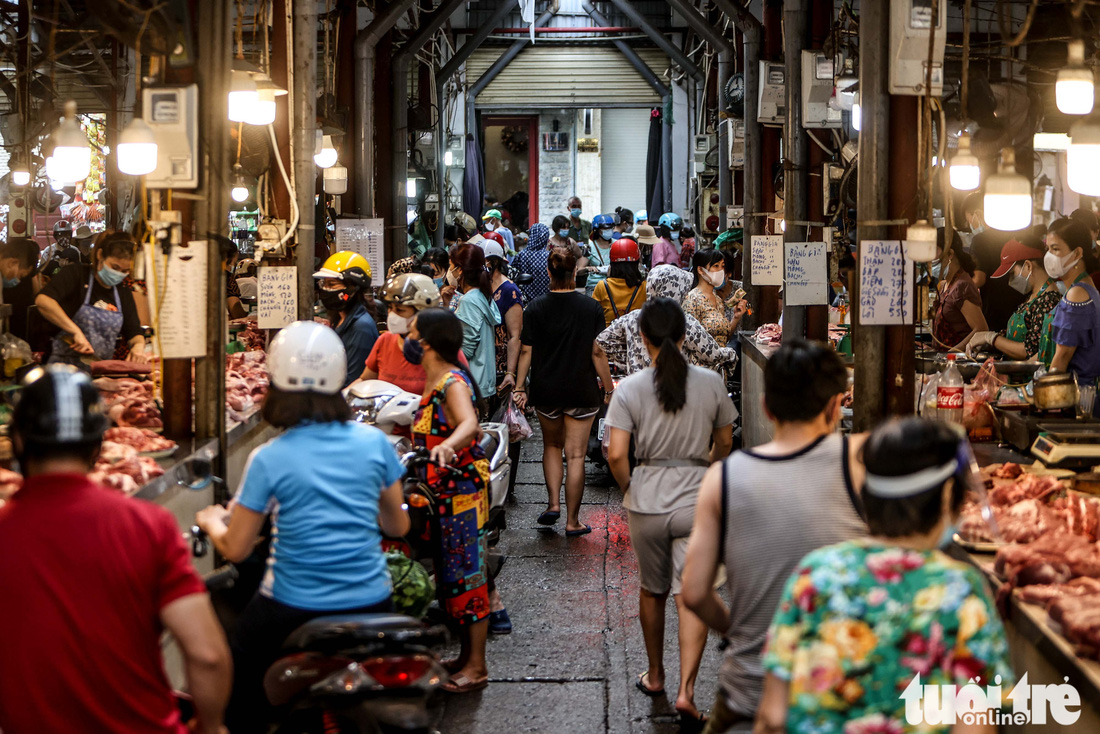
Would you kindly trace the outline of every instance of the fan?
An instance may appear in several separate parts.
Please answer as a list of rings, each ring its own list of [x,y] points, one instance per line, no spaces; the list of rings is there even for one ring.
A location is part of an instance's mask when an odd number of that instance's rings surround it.
[[[723,100],[725,109],[728,113],[738,117],[743,117],[744,113],[745,88],[744,75],[741,73],[734,73],[728,80],[723,91]]]

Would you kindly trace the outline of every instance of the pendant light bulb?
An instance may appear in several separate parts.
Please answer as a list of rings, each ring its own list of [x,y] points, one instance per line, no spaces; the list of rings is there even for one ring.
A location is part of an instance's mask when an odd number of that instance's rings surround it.
[[[1056,103],[1060,112],[1069,115],[1087,115],[1092,111],[1094,104],[1094,96],[1095,82],[1092,70],[1086,67],[1084,63],[1085,46],[1082,40],[1076,39],[1067,43],[1067,66],[1058,72],[1055,88]]]
[[[27,186],[30,182],[31,178],[31,174],[30,167],[21,156],[15,155],[9,161],[9,168],[11,175],[10,181],[12,185],[19,187]]]
[[[348,177],[346,167],[342,165],[337,164],[323,170],[323,190],[326,194],[335,195],[340,195],[346,193]]]
[[[255,107],[259,102],[259,95],[257,85],[248,72],[239,70],[231,70],[231,84],[228,96],[228,117],[230,121],[248,123],[254,112]]]
[[[971,191],[977,189],[980,184],[980,162],[971,152],[970,135],[964,131],[959,137],[956,155],[951,160],[949,171],[950,182],[953,188],[960,191]]]
[[[249,190],[245,182],[241,167],[238,163],[234,168],[234,175],[232,181],[232,187],[230,193],[233,200],[239,203],[245,202],[249,197]]]
[[[326,169],[332,166],[337,162],[338,154],[334,146],[331,135],[323,135],[321,150],[314,157],[316,165],[321,168]]]
[[[250,125],[265,126],[274,122],[276,115],[276,111],[275,92],[271,89],[262,88],[258,90],[256,103],[249,112],[248,118],[245,122]]]
[[[82,181],[88,177],[91,167],[91,149],[87,137],[76,118],[76,103],[71,100],[65,103],[65,118],[52,135],[53,151],[52,156],[47,159],[47,174],[52,180],[68,184]]]
[[[862,120],[861,121],[862,113],[861,96],[858,90],[855,94],[851,110],[851,118],[852,126],[855,131],[860,131]]]
[[[925,219],[919,219],[908,227],[904,244],[906,257],[910,260],[916,262],[929,262],[934,260],[938,236],[937,230]]]
[[[1018,231],[1030,225],[1032,221],[1033,209],[1031,182],[1023,176],[1016,173],[1014,149],[1006,147],[1002,150],[1000,167],[997,174],[990,176],[986,182],[983,204],[983,213],[986,224],[995,229],[1005,231]]]
[[[1076,123],[1070,130],[1070,144],[1067,154],[1067,182],[1071,190],[1079,194],[1091,196],[1100,195],[1100,117],[1094,114]]]
[[[149,174],[156,169],[158,156],[158,144],[153,130],[140,118],[134,118],[121,132],[116,150],[116,161],[119,171],[125,174],[137,176]]]

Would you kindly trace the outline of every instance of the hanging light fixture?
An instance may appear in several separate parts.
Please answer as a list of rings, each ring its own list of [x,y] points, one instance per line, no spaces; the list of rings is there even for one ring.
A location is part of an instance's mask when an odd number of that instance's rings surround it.
[[[980,161],[971,153],[971,141],[969,133],[964,131],[959,135],[957,152],[951,160],[949,171],[950,183],[954,189],[962,191],[969,191],[977,189],[980,183]]]
[[[937,230],[925,219],[919,219],[907,228],[907,232],[904,244],[906,257],[915,262],[931,262],[935,257],[937,241]]]
[[[854,96],[854,97],[851,109],[851,120],[854,131],[861,131],[861,122],[862,113],[861,96],[859,91],[857,91]]]
[[[235,201],[239,203],[246,201],[249,197],[249,190],[245,182],[241,167],[238,163],[234,168],[234,173],[232,181],[231,198]]]
[[[30,183],[31,177],[30,167],[23,157],[17,154],[9,160],[9,168],[11,175],[10,181],[12,185],[20,187],[26,186]]]
[[[1100,116],[1093,114],[1073,125],[1070,132],[1070,143],[1067,154],[1067,182],[1071,190],[1079,194],[1093,196],[1100,195]]]
[[[275,94],[273,90],[269,89],[259,89],[257,93],[257,100],[250,110],[247,118],[244,122],[251,125],[263,126],[275,122],[276,110]]]
[[[121,132],[116,152],[116,160],[119,171],[125,174],[138,176],[150,173],[156,169],[158,156],[158,146],[154,132],[141,118],[135,117]]]
[[[1015,154],[1012,148],[1007,147],[1002,150],[1000,167],[997,174],[989,177],[986,182],[983,206],[984,219],[989,226],[995,229],[1005,231],[1018,231],[1030,225],[1032,221],[1033,209],[1031,181],[1015,171]]]
[[[1092,111],[1094,104],[1094,76],[1092,70],[1084,65],[1085,46],[1082,39],[1074,39],[1067,44],[1067,66],[1058,72],[1055,88],[1056,103],[1060,112],[1070,115],[1086,115]]]
[[[255,106],[259,104],[259,94],[257,86],[251,75],[245,71],[234,69],[231,73],[231,84],[228,99],[228,117],[230,121],[248,123],[253,113]]]
[[[336,164],[323,170],[323,191],[328,194],[335,195],[340,195],[346,193],[348,176],[346,166]]]
[[[332,166],[337,162],[338,154],[334,146],[332,139],[332,135],[324,134],[322,140],[321,149],[314,157],[316,165],[321,168],[326,169]]]
[[[51,180],[67,183],[74,183],[85,180],[90,173],[92,152],[87,137],[76,118],[76,103],[71,100],[65,103],[65,118],[51,136],[50,141],[53,145],[53,152],[51,157],[47,159],[47,174]]]

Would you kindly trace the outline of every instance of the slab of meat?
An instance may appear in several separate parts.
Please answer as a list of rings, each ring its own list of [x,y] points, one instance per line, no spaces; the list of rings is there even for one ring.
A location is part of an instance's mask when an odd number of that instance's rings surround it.
[[[765,344],[771,344],[780,343],[782,336],[782,327],[778,324],[774,323],[770,323],[759,326],[754,335],[754,339],[760,343]]]
[[[178,445],[175,441],[166,438],[148,429],[129,427],[115,427],[107,430],[104,436],[105,441],[111,441],[131,447],[138,452],[149,453],[176,449]]]
[[[138,451],[132,446],[110,440],[105,440],[102,442],[99,459],[103,461],[111,464],[131,458],[137,455]]]
[[[1011,479],[1015,479],[1024,473],[1023,468],[1018,464],[1009,462],[999,465],[995,465],[995,467],[991,467],[990,476],[1000,478]]]
[[[101,360],[92,362],[90,366],[91,373],[94,375],[117,374],[149,374],[152,370],[152,365],[145,363],[140,363],[122,360]]]
[[[251,351],[232,354],[227,356],[226,389],[227,417],[230,421],[240,422],[246,420],[263,400],[267,392],[269,382],[266,367],[266,354],[261,351]]]
[[[990,504],[997,506],[1005,506],[1012,505],[1027,499],[1039,499],[1063,491],[1067,488],[1060,480],[1049,476],[1042,477],[1026,473],[1017,476],[1013,482],[994,482],[994,486],[988,493]]]
[[[160,412],[156,405],[151,399],[141,398],[127,398],[117,402],[108,408],[108,417],[115,425],[125,427],[153,428],[164,427]]]
[[[97,462],[89,478],[104,485],[130,494],[136,491],[153,479],[164,474],[164,470],[151,458],[137,454],[115,463],[106,462],[101,459]]]

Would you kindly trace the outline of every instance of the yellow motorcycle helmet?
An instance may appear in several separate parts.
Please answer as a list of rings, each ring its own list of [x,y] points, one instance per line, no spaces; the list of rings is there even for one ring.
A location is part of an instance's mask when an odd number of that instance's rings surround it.
[[[340,251],[329,256],[319,271],[315,272],[313,277],[318,279],[329,278],[343,280],[347,285],[363,290],[371,285],[372,272],[368,261],[360,254],[349,251]]]

